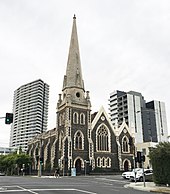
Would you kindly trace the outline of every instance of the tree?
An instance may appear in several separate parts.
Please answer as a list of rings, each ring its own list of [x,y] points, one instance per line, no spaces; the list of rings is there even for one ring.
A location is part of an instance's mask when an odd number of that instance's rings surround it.
[[[4,155],[0,155],[0,171],[4,172],[6,167],[4,160],[5,156]]]
[[[15,153],[12,153],[4,156],[0,156],[0,171],[6,172],[7,175],[11,175],[15,174],[19,175],[20,170],[24,167],[26,169],[31,164],[31,160],[30,156],[23,153],[19,154]]]
[[[168,184],[170,185],[170,151],[170,142],[161,142],[154,148],[150,149],[150,153],[149,156],[151,160],[152,165],[154,174],[153,173],[154,182],[157,184],[161,184],[165,185]]]

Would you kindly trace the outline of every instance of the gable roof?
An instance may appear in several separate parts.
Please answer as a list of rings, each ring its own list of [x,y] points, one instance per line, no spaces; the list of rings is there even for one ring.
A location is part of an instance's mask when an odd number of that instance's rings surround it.
[[[92,122],[92,131],[93,129],[100,118],[103,113],[105,117],[109,124],[112,129],[112,130],[115,134],[114,128],[109,117],[108,116],[108,115],[105,110],[103,106],[102,106],[95,116]]]
[[[124,129],[126,129],[131,136],[132,136],[132,134],[128,126],[125,121],[125,119],[124,119],[122,124],[121,125],[118,129],[118,136],[121,134]]]

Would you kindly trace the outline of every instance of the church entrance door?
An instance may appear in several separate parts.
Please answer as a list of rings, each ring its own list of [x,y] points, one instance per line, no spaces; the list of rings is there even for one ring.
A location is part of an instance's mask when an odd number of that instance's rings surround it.
[[[129,167],[127,159],[124,163],[124,170],[127,171],[129,170]]]
[[[79,174],[81,174],[81,160],[79,159],[77,159],[75,165],[76,169],[76,173]]]

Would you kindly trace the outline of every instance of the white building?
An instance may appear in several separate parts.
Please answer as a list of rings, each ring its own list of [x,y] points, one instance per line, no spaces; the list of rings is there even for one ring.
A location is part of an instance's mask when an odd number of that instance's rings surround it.
[[[135,134],[136,143],[137,142],[142,143],[143,141],[142,126],[141,109],[143,106],[144,101],[143,96],[139,93],[131,91],[127,93],[122,91],[114,91],[114,92],[110,94],[110,115],[112,123],[114,126],[117,122],[118,126],[120,126],[125,118],[125,120],[126,123],[132,131],[131,132]]]
[[[143,156],[144,154],[145,156],[144,168],[152,168],[152,165],[149,157],[149,153],[151,148],[155,148],[158,143],[152,142],[147,142],[143,143],[137,143],[136,146],[136,151],[138,151],[142,152]]]
[[[46,131],[47,129],[48,110],[49,96],[49,85],[48,85],[41,80],[40,79],[24,85],[20,87],[14,92],[13,109],[14,118],[11,126],[10,143],[10,147],[13,147],[17,149],[21,147],[23,151],[27,151],[27,142],[38,134],[39,134]]]
[[[0,147],[0,155],[6,155],[11,153],[15,151],[14,148],[6,147]]]
[[[151,142],[159,142],[168,141],[168,133],[166,115],[165,107],[165,103],[163,102],[157,101],[145,102],[144,98],[141,93],[135,92],[134,91],[126,92],[116,90],[112,93],[110,95],[110,117],[113,125],[117,125],[120,126],[124,119],[127,124],[131,130],[131,132],[135,134],[135,139],[136,143]]]

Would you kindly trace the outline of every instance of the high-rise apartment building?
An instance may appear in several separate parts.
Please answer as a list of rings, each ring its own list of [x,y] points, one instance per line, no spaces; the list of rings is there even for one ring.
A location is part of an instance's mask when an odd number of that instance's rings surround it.
[[[143,110],[142,118],[143,122],[143,127],[144,131],[143,132],[144,138],[144,142],[152,141],[153,142],[159,142],[168,141],[168,132],[166,115],[165,104],[164,102],[157,101],[153,100],[153,101],[146,103],[146,107]]]
[[[18,149],[19,148],[21,147],[23,151],[27,151],[27,142],[38,134],[39,134],[46,131],[47,129],[48,110],[49,96],[49,85],[48,85],[41,80],[40,79],[24,85],[20,87],[16,90],[14,92],[13,108],[14,118],[13,123],[11,126],[10,142],[10,146]]]
[[[110,95],[110,116],[112,124],[120,126],[124,120],[126,121],[127,125],[131,128],[133,133],[134,133],[135,137],[137,143],[147,142],[151,141],[156,142],[167,141],[168,132],[167,127],[166,113],[165,109],[165,105],[163,102],[157,101],[145,102],[144,98],[141,93],[135,92],[134,91],[126,92],[116,90],[112,93]]]

